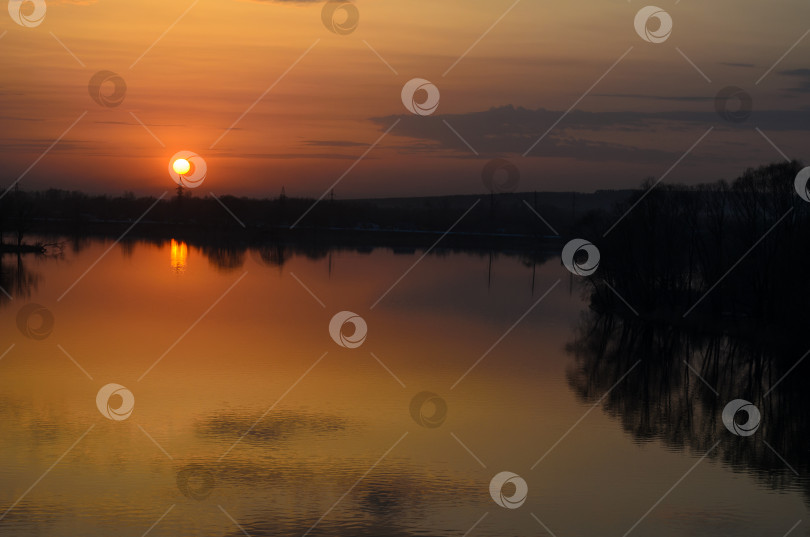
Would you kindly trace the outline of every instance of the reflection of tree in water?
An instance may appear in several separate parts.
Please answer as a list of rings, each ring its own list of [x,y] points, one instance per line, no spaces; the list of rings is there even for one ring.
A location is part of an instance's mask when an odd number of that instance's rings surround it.
[[[810,369],[804,361],[790,371],[807,350],[797,336],[779,338],[761,334],[733,335],[721,332],[686,331],[668,326],[591,312],[584,318],[577,337],[567,348],[575,360],[568,372],[569,384],[578,396],[587,401],[595,401],[613,387],[602,403],[605,411],[619,420],[624,430],[638,442],[660,441],[670,448],[692,451],[696,455],[702,455],[719,442],[710,455],[738,471],[744,471],[775,488],[798,487],[810,498],[810,481],[797,477],[780,456],[803,477],[810,473],[810,462],[806,455],[810,432],[810,400],[802,383]],[[733,399],[744,399],[756,404],[762,415],[761,425],[752,437],[738,437],[727,430],[720,419],[724,406]]]
[[[25,299],[29,298],[38,286],[41,278],[40,274],[31,271],[27,268],[22,256],[18,255],[0,255],[0,287],[13,297]],[[10,301],[9,297],[4,292],[0,291],[0,304],[4,305]]]
[[[267,265],[282,268],[292,255],[287,246],[283,243],[273,243],[256,247],[255,250],[256,256],[260,262]]]
[[[229,272],[240,268],[244,265],[246,253],[246,247],[219,245],[203,245],[199,248],[202,253],[214,267],[223,272]]]
[[[263,265],[281,268],[289,261],[295,257],[303,257],[309,260],[314,261],[325,259],[333,253],[338,252],[356,252],[367,253],[374,250],[374,247],[336,245],[325,241],[305,242],[284,242],[280,241],[255,244],[250,245],[251,254],[256,262]]]
[[[793,181],[802,164],[792,162],[749,170],[734,182],[692,187],[660,186],[618,208],[614,214],[593,216],[582,224],[597,238],[602,260],[595,275],[585,280],[591,304],[577,338],[568,347],[575,360],[568,374],[571,387],[582,399],[595,400],[615,385],[602,404],[638,442],[661,441],[668,447],[702,455],[719,442],[709,456],[778,488],[799,486],[810,499],[810,481],[798,479],[791,467],[804,477],[810,470],[807,448],[809,438],[810,400],[802,383],[810,369],[806,337],[806,306],[810,300],[810,281],[805,273],[810,257],[810,206],[795,194]],[[752,402],[762,414],[760,427],[751,437],[738,436],[727,430],[720,419],[725,405],[736,398]]]
[[[132,259],[135,249],[136,244],[137,246],[138,241],[134,239],[130,238],[126,238],[123,240],[119,241],[119,246],[123,259]]]

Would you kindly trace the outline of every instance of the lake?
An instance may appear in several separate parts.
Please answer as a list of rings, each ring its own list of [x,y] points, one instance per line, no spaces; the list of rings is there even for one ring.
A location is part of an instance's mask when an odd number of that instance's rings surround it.
[[[66,240],[60,256],[3,256],[3,286],[10,295],[0,305],[0,419],[0,533],[4,536],[183,536],[187,535],[268,536],[486,536],[700,535],[759,536],[808,535],[807,430],[790,419],[806,396],[789,377],[770,393],[700,374],[728,347],[701,340],[613,359],[603,351],[613,336],[589,312],[586,290],[560,263],[555,251],[545,263],[517,254],[437,250],[422,258],[424,251],[329,249],[313,253],[275,248],[241,250],[165,241]],[[727,402],[756,396],[762,427],[750,436],[731,433],[720,417]]]

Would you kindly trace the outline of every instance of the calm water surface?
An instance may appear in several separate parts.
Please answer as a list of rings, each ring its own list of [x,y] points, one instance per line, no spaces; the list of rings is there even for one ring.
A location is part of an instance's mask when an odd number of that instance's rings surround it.
[[[0,360],[0,535],[98,536],[275,535],[328,535],[557,536],[630,535],[681,536],[688,535],[781,536],[808,514],[806,468],[807,445],[776,459],[757,436],[737,438],[725,431],[715,408],[709,420],[693,414],[697,401],[681,414],[672,410],[673,400],[692,401],[701,384],[680,364],[678,382],[650,374],[647,357],[625,378],[636,359],[612,365],[589,360],[587,306],[557,259],[535,266],[517,256],[451,252],[428,255],[396,284],[423,252],[335,250],[323,255],[203,249],[179,243],[88,241],[75,248],[68,244],[61,257],[3,257],[4,284],[15,297],[0,304],[0,352],[8,351]],[[502,470],[519,474],[528,484],[527,502],[516,510],[499,507],[489,495],[489,480]],[[368,338],[355,350],[338,346],[327,331],[334,313],[353,310],[368,323]],[[128,420],[107,420],[96,407],[96,392],[109,382],[123,385],[134,394],[135,408]],[[25,337],[17,328],[18,310],[33,301],[53,312],[53,331],[41,341]],[[447,404],[446,419],[437,427],[423,427],[410,415],[411,400],[422,391],[432,391]],[[666,397],[648,389],[650,381],[667,383]],[[765,422],[789,410],[768,407],[763,412]],[[709,450],[710,454],[641,519]],[[721,392],[718,409],[738,394]],[[808,535],[810,524],[802,523],[791,534]],[[421,410],[429,418],[436,409],[429,401]]]

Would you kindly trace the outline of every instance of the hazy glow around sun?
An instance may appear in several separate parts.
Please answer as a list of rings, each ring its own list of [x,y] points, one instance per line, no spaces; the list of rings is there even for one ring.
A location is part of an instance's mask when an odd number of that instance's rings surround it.
[[[184,175],[184,174],[188,173],[191,167],[190,163],[185,159],[176,159],[173,164],[173,170],[180,175]]]

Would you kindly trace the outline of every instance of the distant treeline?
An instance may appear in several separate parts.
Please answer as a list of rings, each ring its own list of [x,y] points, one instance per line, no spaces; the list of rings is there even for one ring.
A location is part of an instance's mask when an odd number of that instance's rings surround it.
[[[590,281],[592,292],[592,307],[598,311],[611,311],[635,318],[631,306],[642,318],[655,322],[714,326],[725,321],[743,331],[773,327],[782,330],[806,330],[806,312],[810,297],[810,278],[806,275],[810,261],[810,205],[795,192],[794,181],[803,165],[796,161],[750,169],[734,181],[695,186],[660,185],[648,192],[644,190],[611,211],[590,214],[580,224],[581,233],[600,248],[602,262]],[[609,228],[626,214],[617,227]]]
[[[26,236],[119,236],[141,219],[126,236],[131,238],[176,239],[214,250],[276,249],[280,245],[315,244],[320,252],[332,247],[365,247],[426,248],[442,236],[442,247],[532,252],[535,262],[561,250],[563,241],[577,236],[592,241],[601,251],[601,265],[589,279],[592,308],[675,324],[722,320],[799,327],[803,322],[803,308],[810,300],[810,280],[804,273],[810,259],[810,205],[797,195],[793,184],[802,165],[796,161],[750,169],[734,181],[690,186],[647,183],[635,191],[602,191],[592,194],[556,193],[517,193],[417,198],[350,200],[288,198],[258,199],[205,195],[182,190],[161,199],[128,195],[115,197],[57,190],[26,192],[14,188],[0,200],[0,241],[24,249]],[[443,233],[452,227],[453,233],[443,238]]]
[[[205,238],[238,232],[241,240],[247,230],[252,238],[288,238],[294,230],[299,234],[308,230],[329,230],[340,232],[441,233],[453,227],[453,234],[519,235],[523,237],[543,239],[567,232],[581,215],[594,208],[607,207],[629,196],[632,191],[605,191],[592,194],[566,193],[513,193],[415,198],[350,200],[292,198],[282,195],[275,198],[258,199],[225,195],[216,198],[209,194],[180,189],[162,199],[151,197],[92,195],[80,192],[54,189],[29,192],[14,188],[0,200],[0,231],[5,232],[7,244],[22,244],[26,235],[56,233],[85,235],[118,233],[140,218],[137,228],[133,230],[135,236],[176,236],[185,232],[190,238]]]

